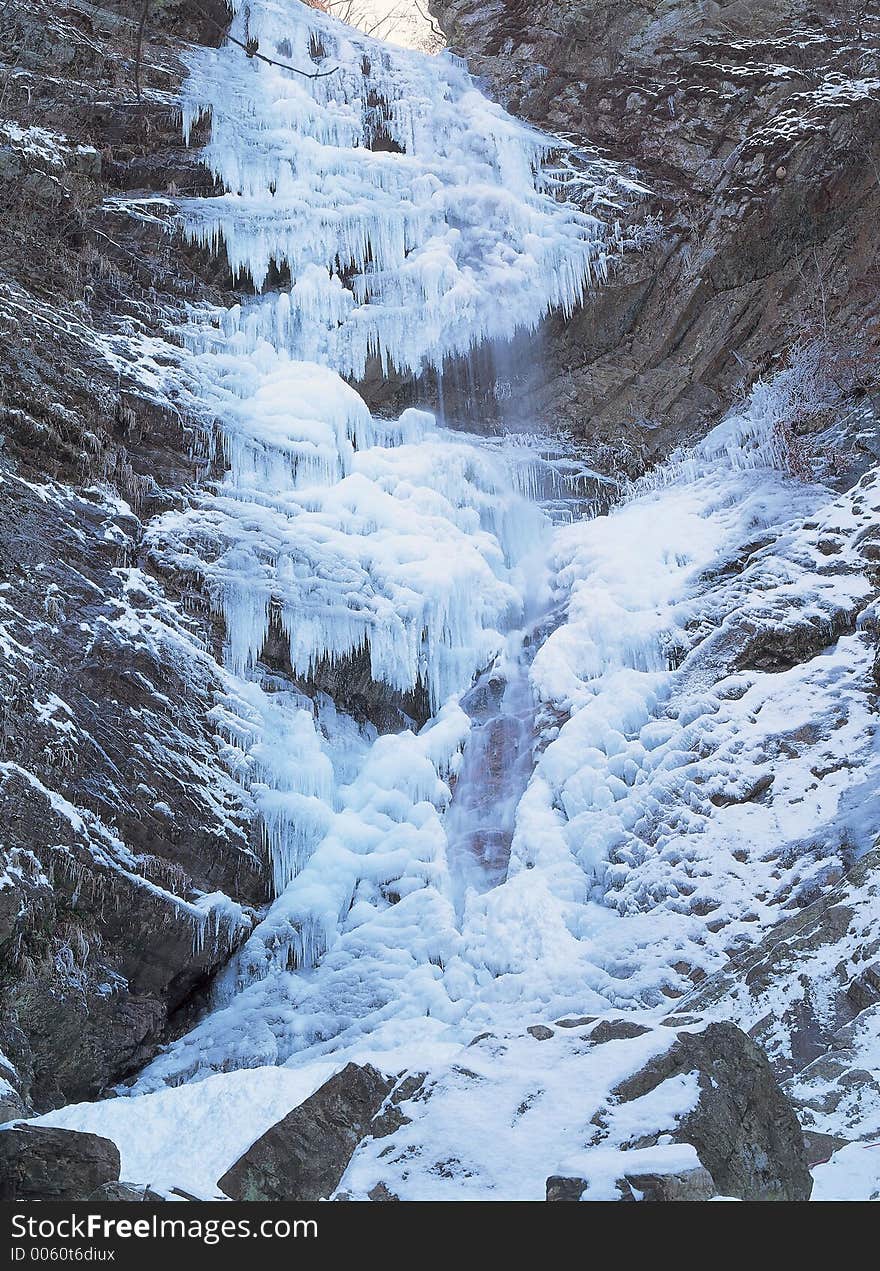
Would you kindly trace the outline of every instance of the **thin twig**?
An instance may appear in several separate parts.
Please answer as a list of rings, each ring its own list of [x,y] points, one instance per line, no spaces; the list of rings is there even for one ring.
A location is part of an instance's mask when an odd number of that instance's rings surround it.
[[[432,34],[439,39],[445,39],[445,34],[435,23],[432,17],[428,12],[424,11],[418,2],[418,0],[414,0],[414,6],[419,15],[428,25]]]

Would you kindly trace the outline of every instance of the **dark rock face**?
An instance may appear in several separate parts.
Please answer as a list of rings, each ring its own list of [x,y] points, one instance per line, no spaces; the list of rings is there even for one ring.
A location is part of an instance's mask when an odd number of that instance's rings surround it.
[[[676,1140],[693,1145],[703,1166],[708,1170],[720,1194],[755,1200],[808,1200],[812,1186],[801,1129],[794,1112],[777,1083],[764,1053],[734,1024],[716,1023],[697,1033],[679,1032],[673,1047],[615,1088],[615,1096],[624,1103],[645,1095],[669,1077],[697,1071],[701,1092],[696,1108],[680,1122],[675,1132]]]
[[[13,662],[0,670],[0,682],[8,707],[0,724],[4,763],[0,764],[1,841],[14,885],[0,898],[0,945],[15,977],[4,982],[0,1044],[21,1071],[33,1070],[32,1093],[39,1109],[70,1099],[92,1097],[146,1054],[169,1016],[226,956],[247,931],[248,921],[211,925],[189,903],[201,893],[224,892],[249,905],[266,896],[263,856],[250,845],[249,813],[242,793],[220,769],[216,747],[204,724],[213,697],[209,663],[185,660],[185,644],[174,654],[160,637],[152,647],[128,640],[113,621],[123,607],[145,630],[155,613],[154,600],[133,572],[120,579],[100,542],[108,510],[70,494],[58,508],[53,531],[22,542],[20,523],[0,525],[0,550],[9,547],[16,615],[5,628],[30,655],[29,677]],[[40,500],[23,486],[10,500],[11,515]],[[48,617],[43,603],[62,596],[64,612]],[[166,703],[177,700],[180,713],[172,720]]]
[[[267,1131],[219,1181],[218,1186],[230,1198],[243,1201],[288,1200],[312,1201],[326,1198],[335,1190],[358,1144],[371,1130],[371,1124],[394,1085],[394,1081],[371,1067],[349,1064],[280,1122]]]
[[[582,1178],[555,1175],[548,1178],[546,1184],[546,1201],[551,1202],[574,1202],[579,1201],[586,1186],[586,1180]]]
[[[521,385],[540,416],[563,421],[592,440],[614,446],[614,463],[638,469],[727,409],[739,386],[776,364],[781,351],[798,339],[832,336],[854,349],[876,392],[878,335],[874,307],[878,279],[873,240],[880,196],[873,170],[880,153],[880,103],[858,85],[877,70],[877,18],[855,5],[807,0],[746,0],[732,5],[675,0],[662,6],[577,0],[562,5],[541,0],[431,0],[451,45],[511,111],[632,166],[654,194],[636,215],[662,218],[662,227],[642,234],[642,244],[570,322],[549,321],[543,343],[544,387]],[[621,444],[620,426],[626,424],[633,452]],[[867,441],[856,465],[872,462]]]
[[[0,1131],[0,1201],[86,1200],[100,1187],[117,1182],[120,1170],[120,1157],[116,1145],[109,1140],[93,1134],[29,1125],[21,1125]]]
[[[227,15],[224,0],[153,5],[141,56],[140,102],[132,78],[141,0],[86,7],[23,0],[0,15],[0,72],[5,84],[3,113],[23,131],[0,137],[0,471],[4,483],[0,526],[0,627],[0,858],[13,885],[0,892],[0,1047],[16,1067],[20,1107],[10,1103],[9,1115],[98,1095],[151,1055],[173,1016],[212,976],[250,929],[249,909],[269,898],[268,865],[246,792],[223,770],[209,714],[221,681],[215,658],[221,638],[202,598],[171,579],[160,579],[142,547],[143,522],[181,500],[181,493],[211,462],[196,430],[158,405],[125,362],[130,338],[158,329],[190,299],[217,297],[223,268],[197,276],[198,261],[168,232],[174,205],[157,203],[158,216],[138,217],[115,202],[211,188],[211,178],[185,146],[170,98],[183,78],[182,38],[218,43]],[[58,143],[28,146],[31,128],[45,129]],[[122,358],[116,366],[100,352],[112,339]]]

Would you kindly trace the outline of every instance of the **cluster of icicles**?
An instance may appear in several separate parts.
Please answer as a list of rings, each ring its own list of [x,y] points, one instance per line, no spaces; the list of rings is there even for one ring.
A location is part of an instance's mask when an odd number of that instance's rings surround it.
[[[376,420],[342,376],[358,378],[372,355],[388,366],[411,371],[536,324],[554,307],[568,312],[580,301],[591,277],[607,269],[605,229],[601,220],[557,199],[543,187],[541,163],[555,144],[484,99],[455,60],[384,47],[294,0],[239,4],[231,33],[290,66],[328,73],[312,79],[246,57],[235,43],[194,54],[184,104],[185,126],[207,111],[212,135],[204,156],[227,193],[183,203],[186,233],[227,253],[232,269],[260,290],[271,273],[284,284],[226,311],[199,310],[181,333],[199,366],[201,400],[217,419],[230,469],[215,498],[186,518],[167,518],[153,535],[178,566],[205,575],[227,622],[229,667],[240,675],[255,665],[268,633],[271,609],[290,645],[291,669],[306,677],[316,664],[368,650],[374,679],[404,692],[422,683],[436,708],[483,666],[522,600],[511,570],[535,531],[506,465],[438,432],[430,415],[410,410],[394,421]]]
[[[483,98],[457,60],[390,49],[293,0],[235,4],[231,43],[193,53],[183,106],[186,135],[198,117],[210,115],[211,138],[203,156],[226,192],[182,204],[184,230],[193,240],[225,252],[234,275],[256,294],[228,310],[199,308],[180,332],[191,357],[201,405],[216,423],[228,468],[223,480],[184,511],[165,514],[149,530],[153,555],[204,580],[225,622],[230,695],[216,710],[227,761],[253,792],[271,856],[277,902],[233,972],[245,983],[275,967],[313,965],[343,930],[439,881],[445,848],[441,817],[469,724],[454,699],[493,658],[520,617],[530,584],[526,559],[546,537],[547,519],[522,493],[536,484],[529,447],[483,447],[412,408],[396,419],[375,419],[351,384],[374,358],[384,370],[413,371],[537,325],[551,309],[573,310],[593,278],[602,278],[613,243],[599,218],[558,198],[541,166],[557,145]],[[423,689],[435,719],[426,732],[379,738],[349,728],[325,701],[323,708],[257,666],[271,628],[282,633],[293,676],[303,684],[318,666],[368,656],[372,680],[400,693]],[[277,65],[246,57],[240,45],[254,40]]]

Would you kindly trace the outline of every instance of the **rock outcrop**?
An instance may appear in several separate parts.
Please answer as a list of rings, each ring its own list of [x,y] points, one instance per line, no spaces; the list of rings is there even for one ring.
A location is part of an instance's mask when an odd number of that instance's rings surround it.
[[[620,1199],[627,1201],[638,1200],[650,1202],[703,1201],[712,1199],[718,1192],[711,1175],[704,1167],[699,1165],[691,1168],[661,1172],[640,1173],[637,1168],[630,1172],[624,1172],[618,1182]],[[551,1176],[546,1183],[546,1201],[551,1202],[564,1202],[579,1201],[587,1185],[587,1179],[573,1177]]]
[[[118,1182],[120,1169],[120,1156],[116,1145],[109,1140],[93,1134],[25,1124],[0,1130],[0,1200],[10,1202],[87,1200],[100,1188]]]
[[[535,0],[432,0],[451,46],[513,112],[626,166],[653,192],[636,214],[632,250],[612,278],[570,322],[550,321],[540,349],[545,379],[521,375],[518,387],[546,418],[554,416],[601,446],[611,445],[610,466],[638,469],[727,409],[743,384],[776,366],[795,342],[817,338],[835,347],[856,395],[876,398],[878,386],[877,262],[873,244],[880,199],[877,171],[880,142],[877,15],[861,6],[827,0],[704,2],[677,0],[659,6],[576,0],[562,5]],[[862,467],[877,455],[876,440],[858,444]],[[520,369],[535,364],[524,348]]]
[[[858,1138],[876,1134],[876,1108],[880,1090],[874,1070],[877,1038],[880,1033],[880,920],[877,899],[880,882],[880,849],[875,848],[853,864],[845,879],[773,929],[759,944],[736,957],[681,1002],[681,1009],[733,1015],[766,1050],[805,1126],[822,1135]]]
[[[680,1120],[673,1133],[675,1141],[692,1144],[720,1194],[751,1200],[808,1200],[812,1185],[806,1158],[803,1137],[796,1115],[778,1085],[765,1055],[741,1030],[729,1023],[716,1023],[699,1032],[679,1032],[674,1046],[616,1087],[612,1096],[622,1104],[641,1098],[675,1075],[697,1073],[701,1095],[695,1107]]]
[[[156,1203],[164,1199],[160,1194],[145,1186],[118,1181],[111,1181],[103,1184],[94,1191],[88,1198],[92,1203],[116,1203],[139,1202]]]
[[[371,1066],[349,1064],[255,1142],[218,1183],[220,1190],[234,1200],[252,1201],[281,1200],[312,1201],[328,1198],[336,1188],[357,1146],[370,1132],[370,1127],[395,1083]]]

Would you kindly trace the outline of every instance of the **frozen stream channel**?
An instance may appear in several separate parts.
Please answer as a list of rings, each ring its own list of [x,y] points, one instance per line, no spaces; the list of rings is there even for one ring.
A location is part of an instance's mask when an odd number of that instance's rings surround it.
[[[522,433],[486,439],[486,445],[504,450],[513,460],[513,470],[523,491],[543,511],[544,523],[534,522],[535,546],[526,563],[529,584],[522,625],[506,634],[503,649],[461,698],[461,705],[472,723],[455,780],[452,801],[443,821],[447,840],[447,859],[455,905],[460,921],[470,892],[481,894],[505,881],[519,802],[533,772],[539,736],[536,698],[528,676],[535,653],[563,616],[563,599],[552,587],[553,526],[593,514],[602,483],[595,473],[578,459],[575,448],[563,438],[549,439]]]

